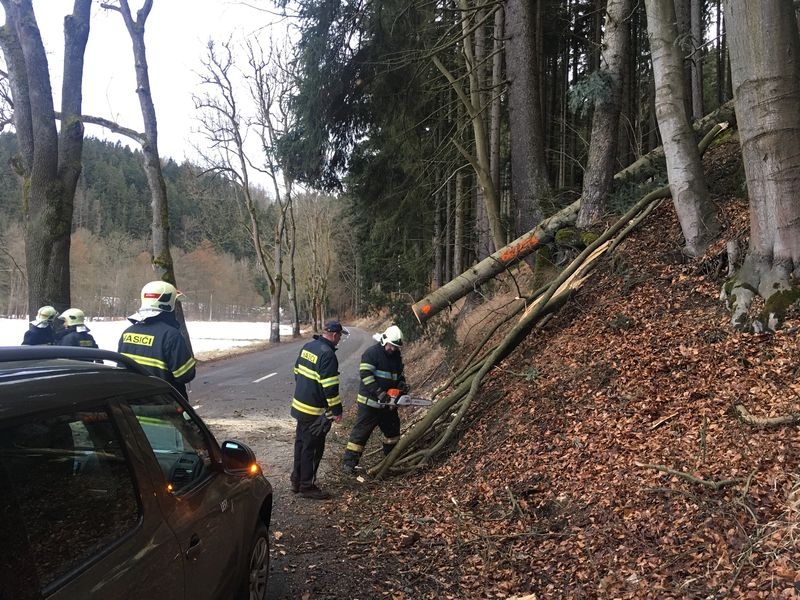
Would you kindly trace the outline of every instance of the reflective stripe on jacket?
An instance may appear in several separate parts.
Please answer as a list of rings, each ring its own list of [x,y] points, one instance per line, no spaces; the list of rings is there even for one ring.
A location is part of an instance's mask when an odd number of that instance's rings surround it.
[[[313,340],[305,344],[301,350],[294,366],[295,384],[295,390],[291,405],[291,415],[296,418],[304,418],[317,416],[323,414],[328,408],[333,415],[342,415],[342,406],[339,390],[339,368],[334,345],[322,336],[315,335]]]
[[[359,368],[360,374],[360,384],[357,402],[376,408],[382,408],[387,405],[377,401],[381,391],[399,387],[401,383],[405,385],[404,368],[400,349],[388,354],[381,343],[369,347],[363,354]]]
[[[179,330],[179,325],[173,314],[165,312],[134,323],[123,332],[118,345],[118,351],[132,359],[150,373],[172,383],[185,396],[185,385],[195,377],[196,361]]]

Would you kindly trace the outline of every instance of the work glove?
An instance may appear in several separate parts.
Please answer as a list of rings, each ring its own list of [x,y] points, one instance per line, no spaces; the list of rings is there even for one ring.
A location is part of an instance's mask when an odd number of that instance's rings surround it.
[[[316,437],[320,437],[326,435],[331,428],[334,419],[333,415],[326,412],[318,416],[311,424],[308,429],[310,433]]]
[[[400,390],[400,395],[404,395],[409,393],[411,388],[410,387],[405,381],[401,381],[398,385],[398,389]]]
[[[388,404],[391,400],[386,390],[381,390],[377,395],[377,401],[382,404]]]

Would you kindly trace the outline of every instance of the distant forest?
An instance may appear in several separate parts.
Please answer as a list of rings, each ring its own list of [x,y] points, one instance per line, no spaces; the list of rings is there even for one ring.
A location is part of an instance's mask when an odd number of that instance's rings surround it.
[[[153,278],[150,262],[150,229],[151,221],[150,194],[141,162],[141,153],[119,143],[114,144],[87,137],[84,147],[82,175],[75,201],[71,255],[71,302],[93,318],[120,318],[137,310],[140,285]],[[220,177],[206,174],[197,166],[168,159],[163,166],[168,192],[172,243],[179,289],[186,294],[183,305],[187,318],[194,320],[232,320],[264,318],[268,304],[266,285],[254,266],[252,241],[238,214],[237,189]],[[16,317],[27,316],[27,299],[20,183],[13,170],[16,141],[14,134],[2,133],[0,137],[0,284],[0,314]],[[264,190],[259,190],[257,196],[267,224],[271,224],[271,206]]]

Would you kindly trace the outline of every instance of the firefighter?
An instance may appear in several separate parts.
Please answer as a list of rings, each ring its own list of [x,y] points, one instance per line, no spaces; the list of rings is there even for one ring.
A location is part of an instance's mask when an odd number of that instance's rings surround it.
[[[55,322],[58,314],[55,308],[50,305],[39,308],[35,319],[30,322],[29,330],[24,333],[22,345],[53,345],[56,343]]]
[[[85,315],[82,310],[75,308],[70,308],[59,315],[58,319],[64,322],[64,333],[60,338],[57,345],[94,348],[98,348],[94,338],[89,332],[89,328],[85,324]]]
[[[325,321],[322,334],[314,336],[301,350],[294,366],[295,390],[291,405],[291,414],[296,420],[293,469],[291,476],[292,491],[305,498],[322,500],[330,498],[330,494],[316,486],[316,474],[324,452],[327,432],[330,428],[330,421],[341,422],[343,409],[339,391],[339,366],[335,352],[342,336],[350,333],[336,320]],[[327,426],[320,427],[318,423],[328,417]]]
[[[386,391],[399,388],[401,394],[406,394],[410,389],[405,379],[401,350],[403,343],[403,336],[399,327],[391,325],[384,332],[373,336],[377,343],[369,347],[362,355],[359,369],[360,373],[360,384],[357,399],[357,416],[346,447],[342,463],[342,470],[348,474],[354,474],[369,438],[377,425],[383,434],[383,452],[386,456],[394,447],[400,439],[400,421],[396,406],[389,405],[390,399]]]
[[[123,332],[118,345],[118,352],[129,357],[150,373],[171,383],[184,397],[188,398],[187,385],[195,376],[196,361],[186,341],[181,333],[179,324],[174,314],[175,304],[181,294],[172,284],[162,281],[153,281],[146,284],[141,291],[141,308],[127,319],[133,324]]]

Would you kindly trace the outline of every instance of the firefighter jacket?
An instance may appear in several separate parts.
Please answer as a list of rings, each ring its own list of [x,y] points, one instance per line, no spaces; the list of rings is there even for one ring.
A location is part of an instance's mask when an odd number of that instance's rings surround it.
[[[338,360],[335,354],[336,349],[333,343],[321,336],[314,334],[314,339],[303,346],[294,366],[295,384],[295,390],[291,405],[291,415],[300,420],[310,420],[322,414],[327,410],[335,416],[341,415],[343,411],[339,389],[339,381]]]
[[[71,346],[93,348],[99,348],[93,337],[89,332],[89,329],[83,325],[78,325],[65,328],[65,333],[61,337],[57,343],[62,346]]]
[[[23,338],[22,345],[52,345],[56,343],[56,338],[54,330],[52,326],[48,325],[44,327],[40,327],[35,325],[30,325],[28,331],[25,332]]]
[[[196,362],[180,332],[179,325],[173,313],[161,312],[138,320],[137,315],[128,318],[133,324],[123,332],[118,345],[118,352],[129,357],[150,373],[169,382],[187,398],[186,384],[194,378]]]
[[[391,353],[387,352],[382,344],[378,343],[368,348],[362,355],[359,369],[360,373],[360,384],[357,402],[375,408],[383,408],[387,404],[379,402],[378,397],[381,392],[392,388],[407,389],[404,373],[404,367],[401,354],[399,349]]]

